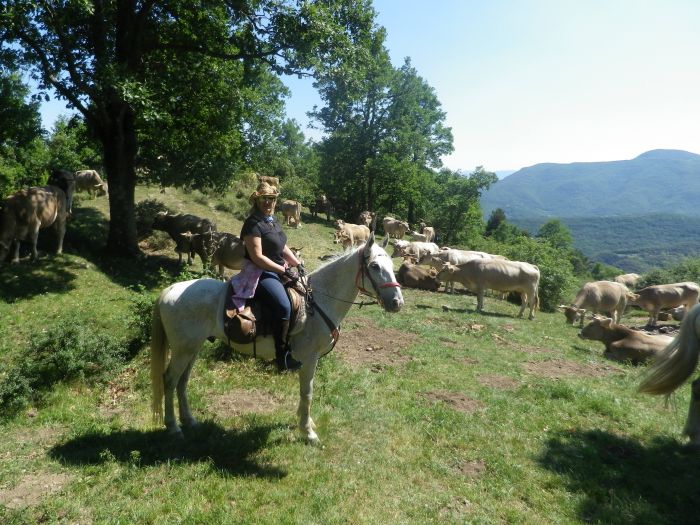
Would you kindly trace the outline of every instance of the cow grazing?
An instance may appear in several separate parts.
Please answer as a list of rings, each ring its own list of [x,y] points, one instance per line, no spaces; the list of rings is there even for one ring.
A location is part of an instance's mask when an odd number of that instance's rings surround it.
[[[320,196],[316,197],[314,204],[310,206],[310,210],[313,217],[317,217],[319,213],[326,213],[326,219],[329,223],[331,221],[332,204],[329,198],[325,194],[321,194]]]
[[[636,285],[640,278],[640,275],[633,273],[627,273],[629,274],[624,274],[616,276],[613,280],[618,283],[623,284],[629,288],[633,288]]]
[[[602,342],[605,346],[604,356],[609,359],[620,362],[630,362],[634,364],[643,363],[654,357],[673,341],[673,337],[660,334],[650,334],[629,328],[619,324],[615,324],[612,319],[603,317],[595,316],[593,320],[580,331],[579,337],[583,339],[598,341]]]
[[[87,191],[91,197],[95,198],[96,197],[103,196],[108,194],[108,186],[107,182],[103,181],[97,171],[93,170],[81,170],[75,172],[76,192]]]
[[[636,293],[630,294],[629,304],[638,306],[650,314],[648,323],[651,327],[656,324],[659,312],[665,308],[674,308],[683,305],[688,310],[694,305],[698,303],[698,298],[700,294],[700,287],[695,282],[682,282],[680,283],[666,284],[649,286],[640,290]]]
[[[282,200],[277,206],[277,211],[281,212],[285,220],[285,224],[288,226],[292,226],[298,229],[301,225],[301,210],[302,206],[300,202],[292,200]]]
[[[364,225],[353,224],[338,220],[336,223],[336,231],[334,235],[334,244],[342,243],[345,248],[359,245],[365,242],[369,239],[370,231],[368,227]]]
[[[389,237],[400,239],[410,230],[408,223],[386,216],[383,220],[383,226],[385,234]]]
[[[368,211],[362,211],[358,216],[357,223],[365,226],[370,227],[376,215],[376,213]]]
[[[392,258],[411,256],[420,262],[428,253],[433,254],[437,253],[441,250],[435,243],[421,242],[418,241],[412,242],[401,240],[395,240]]]
[[[437,271],[433,269],[428,269],[414,264],[406,259],[401,265],[396,274],[397,280],[401,285],[412,288],[417,288],[432,291],[437,291],[440,285],[436,278]]]
[[[68,170],[60,169],[53,169],[48,180],[47,184],[60,188],[66,194],[66,208],[68,215],[72,214],[72,203],[74,194],[76,190],[76,182],[75,175]]]
[[[446,264],[437,274],[437,280],[441,282],[452,280],[460,283],[473,292],[477,294],[477,311],[483,311],[483,301],[485,290],[490,289],[505,292],[518,292],[521,297],[521,306],[518,317],[522,317],[525,307],[529,306],[529,319],[534,319],[534,311],[539,305],[538,290],[540,274],[537,266],[524,262],[493,259],[484,259],[480,258],[471,260],[459,265]]]
[[[191,240],[192,236],[186,234],[206,234],[212,231],[216,231],[216,225],[209,220],[190,214],[176,214],[172,215],[167,212],[159,212],[155,217],[152,226],[153,229],[167,232],[176,243],[176,251],[179,257],[179,263],[182,264],[182,254],[187,252],[187,264],[191,264],[195,253]],[[202,264],[206,264],[205,259]]]
[[[614,322],[619,323],[625,310],[630,292],[624,284],[607,281],[596,281],[584,284],[577,294],[573,302],[570,306],[559,305],[559,309],[564,312],[567,322],[573,325],[579,317],[580,319],[580,326],[583,327],[585,313],[590,310],[595,314],[599,312],[604,312],[609,314],[612,318]]]
[[[56,228],[58,244],[56,253],[60,255],[63,249],[63,241],[66,229],[67,208],[66,195],[61,188],[51,185],[42,187],[34,187],[14,193],[3,201],[0,211],[0,265],[5,260],[12,247],[13,243],[15,248],[12,258],[13,263],[19,263],[19,255],[20,241],[28,240],[31,245],[32,260],[38,259],[37,242],[39,231],[52,226]]]

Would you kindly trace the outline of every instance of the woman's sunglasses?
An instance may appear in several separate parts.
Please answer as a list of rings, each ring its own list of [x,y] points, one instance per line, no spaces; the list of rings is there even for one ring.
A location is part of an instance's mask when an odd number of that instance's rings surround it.
[[[276,201],[276,197],[272,197],[262,196],[264,197],[260,197],[257,199],[261,202],[274,202]]]

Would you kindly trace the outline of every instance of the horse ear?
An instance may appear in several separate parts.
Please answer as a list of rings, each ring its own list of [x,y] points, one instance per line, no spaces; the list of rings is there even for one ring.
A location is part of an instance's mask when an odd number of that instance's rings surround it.
[[[381,244],[381,247],[385,249],[388,244],[389,240],[389,235],[385,236]]]
[[[367,242],[366,243],[364,249],[364,255],[365,257],[369,257],[371,253],[371,248],[375,241],[374,232],[371,232]]]

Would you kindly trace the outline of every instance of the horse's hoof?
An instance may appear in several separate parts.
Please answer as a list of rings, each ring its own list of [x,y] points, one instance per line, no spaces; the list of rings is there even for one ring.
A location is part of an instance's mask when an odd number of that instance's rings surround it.
[[[178,426],[173,426],[175,427],[170,427],[166,428],[166,431],[169,438],[180,440],[184,439],[184,435],[182,431]]]

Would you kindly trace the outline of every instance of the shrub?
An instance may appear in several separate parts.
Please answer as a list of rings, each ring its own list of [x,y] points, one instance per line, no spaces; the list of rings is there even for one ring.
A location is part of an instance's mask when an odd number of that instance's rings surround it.
[[[138,239],[143,239],[152,233],[152,224],[155,217],[159,212],[170,212],[167,206],[163,203],[155,199],[146,199],[135,204],[135,213]]]
[[[0,388],[0,412],[7,416],[11,415],[50,388],[57,382],[67,382],[75,380],[85,380],[90,383],[100,381],[125,361],[127,352],[123,344],[112,335],[98,332],[93,327],[77,324],[56,324],[31,337],[26,354],[18,364],[1,375]]]

